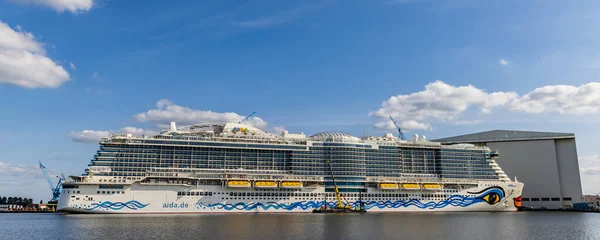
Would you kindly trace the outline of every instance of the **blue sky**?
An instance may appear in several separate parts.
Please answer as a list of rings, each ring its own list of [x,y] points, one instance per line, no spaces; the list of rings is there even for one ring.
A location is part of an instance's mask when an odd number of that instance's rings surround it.
[[[599,1],[442,1],[430,0],[332,1],[150,1],[48,0],[0,0],[0,101],[0,195],[21,195],[46,200],[50,193],[35,164],[40,160],[57,173],[80,175],[98,147],[97,139],[112,132],[153,133],[172,119],[182,124],[206,121],[233,121],[257,110],[251,123],[273,133],[283,129],[310,134],[326,130],[346,131],[361,136],[364,130],[378,135],[391,130],[386,115],[393,115],[410,134],[416,133],[435,138],[495,129],[533,130],[576,133],[584,193],[600,192],[600,152],[596,143],[600,120],[600,58]]]

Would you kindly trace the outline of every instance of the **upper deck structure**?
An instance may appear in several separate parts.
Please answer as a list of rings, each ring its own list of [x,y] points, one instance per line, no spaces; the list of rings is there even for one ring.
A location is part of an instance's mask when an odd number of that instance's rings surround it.
[[[178,171],[190,171],[194,169],[264,170],[279,171],[299,175],[325,176],[329,174],[326,162],[331,160],[333,172],[337,176],[354,176],[401,177],[422,176],[440,178],[459,178],[487,180],[507,179],[505,175],[492,161],[498,155],[486,147],[480,147],[470,144],[443,145],[439,143],[427,141],[424,137],[416,137],[411,141],[399,140],[391,134],[359,138],[343,132],[322,132],[307,137],[304,133],[293,134],[285,131],[280,135],[271,134],[251,126],[233,123],[199,124],[177,128],[174,123],[170,129],[163,131],[159,135],[136,137],[129,134],[116,134],[101,140],[99,150],[89,166],[106,166],[113,170],[107,176],[144,176],[145,172],[155,169],[178,169]]]

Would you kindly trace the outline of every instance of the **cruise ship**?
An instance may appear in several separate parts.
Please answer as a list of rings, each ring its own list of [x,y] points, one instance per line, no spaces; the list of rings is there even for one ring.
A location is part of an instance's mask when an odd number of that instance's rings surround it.
[[[390,133],[380,136],[367,136],[360,138],[344,132],[323,132],[308,136],[303,133],[290,133],[284,130],[280,135],[265,132],[255,127],[238,123],[198,124],[180,127],[171,122],[171,127],[154,136],[134,136],[130,134],[117,134],[101,139],[99,149],[82,176],[73,176],[62,184],[63,190],[58,202],[58,210],[71,213],[119,213],[123,214],[158,213],[180,214],[187,213],[298,213],[326,207],[336,207],[336,198],[340,196],[346,208],[360,208],[370,212],[485,211],[516,211],[520,205],[523,183],[510,179],[496,163],[499,153],[486,147],[467,144],[445,145],[429,141],[423,136],[414,135],[410,140],[399,139]]]

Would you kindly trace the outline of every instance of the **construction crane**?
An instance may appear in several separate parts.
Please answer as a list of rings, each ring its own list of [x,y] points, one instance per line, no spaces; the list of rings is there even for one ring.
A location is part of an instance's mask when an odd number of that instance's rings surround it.
[[[49,202],[57,202],[60,195],[62,191],[62,183],[65,179],[64,175],[59,176],[53,173],[54,177],[55,177],[59,179],[57,184],[55,186],[54,181],[53,181],[49,170],[43,165],[41,161],[39,161],[39,166],[52,192],[53,196],[51,201]]]
[[[238,122],[238,124],[240,124],[244,122],[254,115],[255,114],[257,113],[255,112],[253,112]]]
[[[399,125],[392,117],[393,116],[389,116],[389,117],[393,123],[396,127],[398,131],[399,135],[399,138],[402,140],[406,140],[406,139],[402,131],[400,126]]]
[[[342,202],[342,197],[336,184],[331,163],[328,159],[327,162],[331,176],[333,184],[336,197],[336,203],[335,207],[331,209],[327,209],[327,197],[325,197],[325,203],[321,208],[317,209],[313,209],[313,213],[343,213],[356,212],[363,213],[367,211],[363,208],[363,204],[361,198],[359,201],[360,206],[353,210],[350,203],[345,197],[344,199],[348,205],[344,205]]]
[[[336,208],[340,209],[344,209],[348,208],[349,209],[350,207],[343,204],[341,200],[341,195],[339,192],[339,190],[336,184],[330,161],[329,160],[327,161],[330,172],[332,178],[333,186],[334,184],[334,189],[336,196]]]

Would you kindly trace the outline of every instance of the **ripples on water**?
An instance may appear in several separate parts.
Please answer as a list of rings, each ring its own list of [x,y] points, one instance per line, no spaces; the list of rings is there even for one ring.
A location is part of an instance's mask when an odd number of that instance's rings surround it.
[[[371,240],[386,239],[486,239],[600,239],[600,214],[590,213],[545,212],[520,212],[516,213],[453,213],[377,214],[373,213],[344,215],[300,214],[252,214],[188,215],[72,215],[38,214],[0,214],[0,239],[187,239],[208,239],[212,240],[245,239],[249,240],[288,239],[367,239]]]

